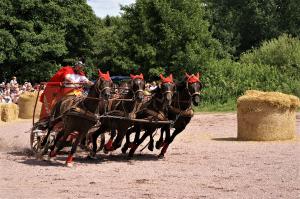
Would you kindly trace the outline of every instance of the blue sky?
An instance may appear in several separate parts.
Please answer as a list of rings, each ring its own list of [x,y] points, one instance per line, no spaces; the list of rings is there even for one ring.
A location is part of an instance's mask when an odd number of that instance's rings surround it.
[[[136,2],[134,1],[136,0],[87,0],[88,5],[90,5],[98,17],[104,17],[107,15],[115,16],[120,15],[120,5],[128,5]]]

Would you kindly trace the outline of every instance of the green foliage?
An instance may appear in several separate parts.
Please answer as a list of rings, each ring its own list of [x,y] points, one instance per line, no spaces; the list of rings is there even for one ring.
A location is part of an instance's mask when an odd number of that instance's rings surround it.
[[[235,101],[239,96],[243,95],[246,90],[255,89],[265,91],[277,91],[289,94],[293,94],[298,95],[299,89],[300,77],[292,70],[287,71],[283,74],[280,69],[266,65],[260,64],[246,63],[242,63],[234,62],[230,60],[222,60],[220,61],[214,61],[202,69],[203,76],[202,77],[202,81],[204,84],[202,95],[202,99],[205,103],[210,104],[224,104],[229,102],[233,100]]]
[[[142,0],[137,0],[136,3],[130,6],[123,7],[124,13],[123,17],[124,21],[122,30],[124,31],[119,34],[123,41],[120,50],[121,55],[129,58],[128,62],[137,65],[142,65],[141,70],[150,78],[157,75],[157,73],[163,71],[167,73],[172,73],[178,75],[185,71],[194,72],[199,64],[201,65],[215,58],[218,51],[219,43],[212,38],[208,30],[209,23],[203,19],[205,11],[202,3],[197,0],[156,0],[152,1]],[[126,67],[131,67],[129,63]]]
[[[55,0],[5,0],[0,2],[0,77],[9,79],[13,75],[17,75],[19,80],[46,81],[58,68],[58,64],[62,64],[64,59],[76,59],[76,57],[92,57],[92,48],[94,44],[94,31],[100,29],[101,24],[84,0],[65,1]]]
[[[298,0],[290,0],[286,1],[278,0],[270,0],[266,1],[256,0],[246,0],[242,1],[230,0],[204,0],[207,10],[207,17],[211,25],[211,30],[214,37],[219,39],[223,45],[223,49],[233,55],[238,56],[243,52],[252,48],[259,46],[262,41],[271,39],[277,37],[283,33],[287,33],[296,36],[300,36],[300,9]]]
[[[262,43],[261,47],[252,50],[242,54],[240,58],[241,62],[246,63],[250,63],[263,64],[277,67],[283,69],[292,68],[294,67],[299,70],[294,72],[300,73],[300,42],[299,38],[294,38],[285,34],[284,34],[277,39],[273,39],[269,41],[266,41]]]

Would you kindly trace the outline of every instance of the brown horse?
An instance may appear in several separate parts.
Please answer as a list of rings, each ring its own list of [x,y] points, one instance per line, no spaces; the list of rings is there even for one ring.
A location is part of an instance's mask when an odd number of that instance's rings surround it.
[[[137,119],[142,119],[149,120],[149,123],[135,123],[134,127],[128,130],[126,134],[126,142],[122,149],[122,153],[126,153],[127,149],[131,148],[128,155],[128,158],[131,158],[137,148],[146,138],[148,135],[150,138],[150,142],[153,143],[153,134],[156,129],[161,127],[166,124],[161,124],[155,122],[157,121],[168,121],[167,114],[168,110],[168,106],[170,106],[172,101],[172,97],[175,91],[175,84],[173,83],[173,79],[172,75],[166,78],[160,75],[162,82],[159,87],[154,90],[154,94],[150,101],[143,105],[142,110],[137,113]],[[134,143],[130,143],[130,134],[135,132],[135,138],[133,142]],[[140,135],[141,130],[145,131],[140,139]],[[150,143],[150,148],[152,147]]]
[[[67,166],[72,166],[73,156],[81,139],[85,138],[88,131],[99,121],[98,116],[104,114],[107,110],[107,102],[110,96],[111,88],[113,84],[111,80],[108,71],[106,74],[99,71],[99,77],[95,84],[91,87],[87,97],[85,97],[80,100],[70,108],[70,106],[64,107],[65,104],[71,104],[66,100],[73,100],[71,99],[67,99],[61,102],[60,111],[63,124],[64,133],[56,137],[55,143],[51,150],[49,154],[49,159],[54,158],[58,152],[65,146],[67,139],[71,139],[73,141],[71,150],[66,161]],[[66,111],[62,109],[68,109]]]
[[[114,104],[111,111],[109,112],[100,120],[101,124],[100,128],[92,134],[93,149],[90,155],[91,157],[95,157],[97,149],[97,139],[99,135],[104,133],[110,130],[112,131],[111,137],[108,142],[104,147],[105,151],[112,151],[120,147],[123,139],[126,133],[128,128],[134,124],[129,119],[134,119],[136,113],[139,109],[141,107],[144,96],[145,83],[142,74],[138,75],[131,75],[131,80],[129,84],[123,84],[120,88],[121,92],[120,97],[121,98],[115,99]],[[116,134],[118,135],[114,141],[113,140]],[[128,89],[123,88],[128,86]],[[112,116],[111,118],[108,116]]]
[[[198,72],[195,76],[194,74],[190,75],[186,74],[185,80],[177,85],[177,90],[173,97],[171,106],[168,112],[168,118],[174,121],[174,123],[171,127],[176,128],[170,137],[170,127],[164,126],[161,130],[161,135],[158,142],[156,144],[156,148],[158,149],[161,147],[163,147],[160,153],[159,157],[163,157],[167,150],[168,146],[172,143],[174,139],[179,133],[183,131],[190,121],[193,116],[193,112],[192,105],[198,106],[200,99],[200,92],[202,88],[202,85],[200,81],[200,76]],[[166,133],[164,142],[163,140],[163,136],[164,132]]]

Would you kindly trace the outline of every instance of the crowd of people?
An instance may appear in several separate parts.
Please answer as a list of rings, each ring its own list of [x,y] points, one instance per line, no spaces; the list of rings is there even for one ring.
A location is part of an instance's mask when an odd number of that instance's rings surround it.
[[[25,82],[24,84],[19,84],[16,77],[14,75],[11,80],[10,82],[2,82],[0,85],[0,103],[17,103],[20,95],[25,92],[34,92],[37,88],[37,86],[31,86],[33,85],[29,82]]]

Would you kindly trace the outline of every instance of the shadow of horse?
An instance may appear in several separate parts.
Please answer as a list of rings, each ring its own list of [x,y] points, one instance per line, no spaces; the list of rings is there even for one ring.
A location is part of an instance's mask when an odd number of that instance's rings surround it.
[[[107,155],[103,154],[100,154],[96,156],[96,159],[92,159],[87,156],[81,155],[80,154],[77,158],[76,156],[75,162],[81,164],[97,164],[113,162],[122,162],[132,164],[133,162],[140,161],[156,161],[161,160],[154,154],[141,154],[137,155],[133,158],[130,160],[128,160],[126,155],[124,154],[111,154]],[[34,157],[34,153],[29,149],[27,148],[20,151],[12,151],[7,153],[15,157],[19,157],[22,159],[20,160],[15,160],[16,162],[32,166],[48,166],[61,167],[65,167],[64,161],[68,154],[65,150],[60,152],[61,156],[57,157],[55,161],[50,161],[43,159],[38,159]]]

